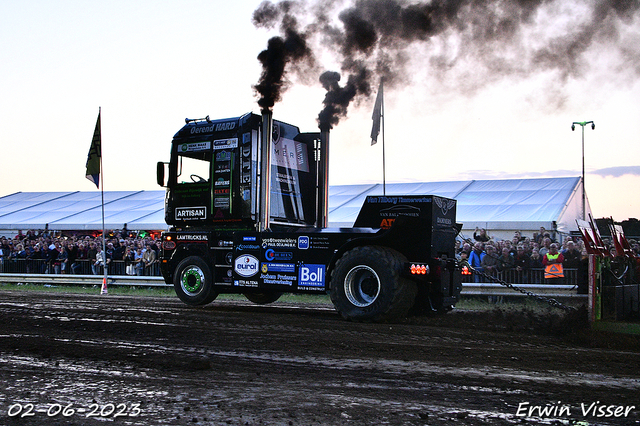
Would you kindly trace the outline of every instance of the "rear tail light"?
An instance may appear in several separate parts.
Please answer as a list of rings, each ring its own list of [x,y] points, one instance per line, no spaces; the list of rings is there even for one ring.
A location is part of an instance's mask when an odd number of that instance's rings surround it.
[[[410,271],[412,275],[425,275],[429,273],[429,266],[424,264],[411,264]]]

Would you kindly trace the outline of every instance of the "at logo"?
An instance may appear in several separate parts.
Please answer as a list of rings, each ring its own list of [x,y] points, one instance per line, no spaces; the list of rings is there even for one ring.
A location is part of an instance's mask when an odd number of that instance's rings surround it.
[[[390,229],[393,224],[395,220],[396,219],[383,219],[381,222],[380,227],[383,229]]]
[[[237,274],[243,277],[249,277],[255,275],[259,270],[259,262],[257,258],[251,255],[246,254],[240,256],[235,259],[234,269]]]

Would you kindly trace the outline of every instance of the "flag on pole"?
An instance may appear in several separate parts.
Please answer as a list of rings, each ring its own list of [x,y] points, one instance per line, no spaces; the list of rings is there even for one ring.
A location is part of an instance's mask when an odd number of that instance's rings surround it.
[[[90,149],[88,155],[86,166],[86,178],[91,181],[99,188],[100,172],[101,143],[101,125],[100,112],[99,112]]]
[[[383,92],[383,84],[381,80],[379,87],[372,116],[373,124],[371,132],[371,138],[372,140],[371,145],[377,144],[377,139],[380,132],[380,127],[382,114]]]

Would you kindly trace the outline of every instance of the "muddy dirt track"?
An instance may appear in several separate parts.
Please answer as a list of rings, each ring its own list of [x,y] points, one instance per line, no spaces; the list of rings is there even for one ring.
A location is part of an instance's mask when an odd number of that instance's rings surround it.
[[[637,339],[607,339],[584,330],[566,331],[575,325],[570,321],[548,322],[492,313],[454,312],[440,318],[411,318],[396,324],[363,324],[344,321],[327,305],[300,307],[279,302],[269,308],[241,302],[216,302],[203,308],[189,308],[173,298],[144,298],[0,291],[0,425],[228,425],[383,425],[640,424],[640,350]],[[606,345],[615,341],[615,348],[592,347]],[[564,336],[555,332],[564,328]]]

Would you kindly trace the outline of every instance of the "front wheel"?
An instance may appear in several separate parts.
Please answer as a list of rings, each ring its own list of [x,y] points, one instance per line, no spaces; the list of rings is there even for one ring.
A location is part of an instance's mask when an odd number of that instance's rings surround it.
[[[213,275],[209,266],[202,258],[195,256],[189,256],[179,263],[174,276],[174,288],[177,295],[183,302],[189,305],[196,306],[204,305],[210,303],[217,297],[218,293],[215,289],[213,279]]]
[[[346,319],[360,321],[373,321],[377,322],[393,320],[407,315],[415,300],[417,289],[415,282],[401,276],[402,268],[406,260],[402,254],[390,248],[374,246],[361,246],[347,252],[337,261],[331,276],[331,288],[330,293],[331,299],[337,311]]]

